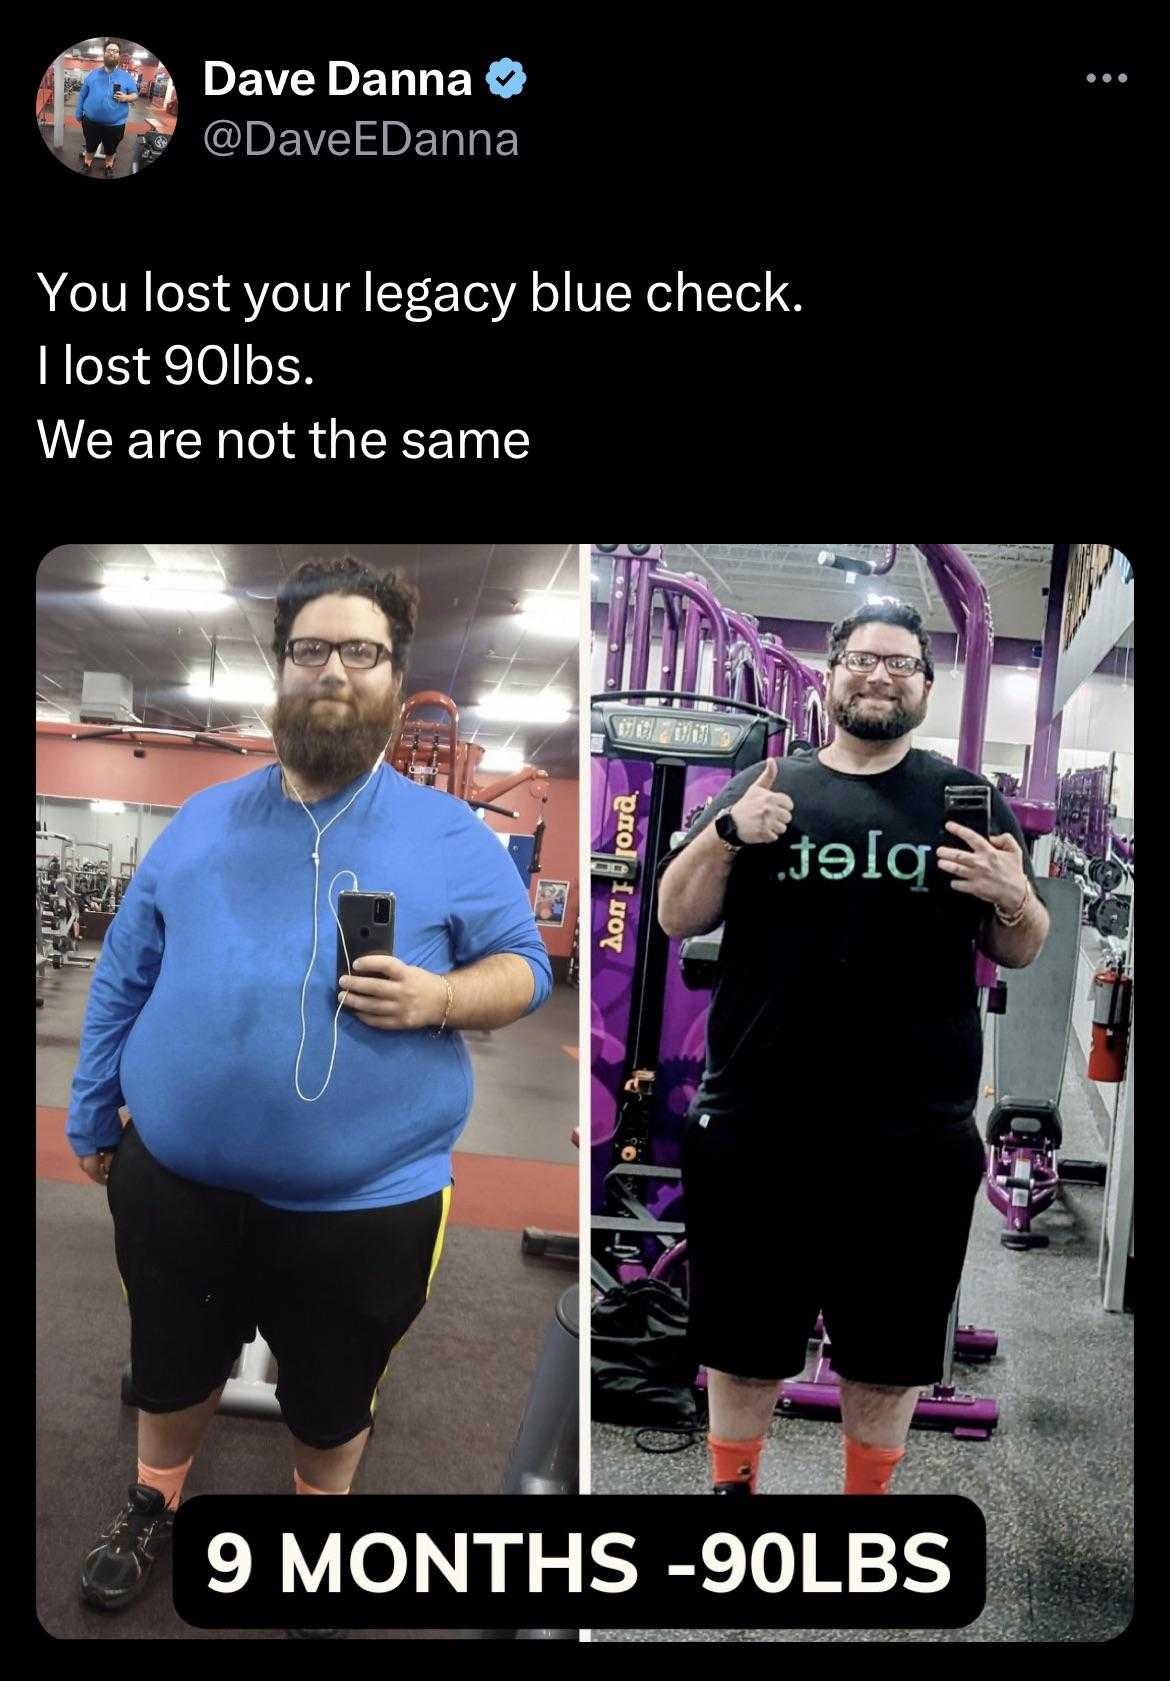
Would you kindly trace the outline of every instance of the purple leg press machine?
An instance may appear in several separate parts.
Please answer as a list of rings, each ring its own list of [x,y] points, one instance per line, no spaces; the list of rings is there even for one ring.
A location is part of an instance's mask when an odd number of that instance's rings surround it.
[[[685,1285],[685,1224],[679,1168],[681,1127],[703,1069],[707,996],[722,931],[675,942],[659,930],[652,908],[657,867],[673,841],[735,773],[766,757],[829,741],[823,679],[747,616],[724,610],[700,578],[667,571],[660,545],[593,545],[593,565],[612,568],[603,692],[591,698],[592,1051],[591,1144],[593,1280],[600,1288],[650,1275]],[[954,544],[918,544],[958,632],[965,667],[958,763],[977,770],[981,761],[992,651],[992,625],[986,588],[965,556]],[[999,1419],[993,1400],[958,1392],[950,1379],[953,1357],[986,1361],[998,1351],[996,1333],[958,1324],[958,1298],[949,1321],[944,1379],[919,1399],[913,1423],[964,1438],[987,1439]],[[821,1326],[812,1379],[782,1384],[777,1411],[796,1416],[839,1419],[839,1391]],[[821,563],[882,577],[897,563],[897,544],[877,564],[823,553]],[[1033,818],[1032,834],[1051,829],[1053,807],[1030,789],[1028,800],[1013,802],[1018,814]],[[990,1010],[1003,1009],[994,966],[977,957],[977,979]],[[660,649],[660,668],[649,671],[653,642]]]

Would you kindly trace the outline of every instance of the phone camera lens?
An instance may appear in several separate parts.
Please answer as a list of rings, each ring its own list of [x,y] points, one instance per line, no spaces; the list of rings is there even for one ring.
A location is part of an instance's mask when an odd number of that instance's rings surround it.
[[[388,925],[390,916],[390,901],[384,898],[375,900],[374,920],[376,924]]]

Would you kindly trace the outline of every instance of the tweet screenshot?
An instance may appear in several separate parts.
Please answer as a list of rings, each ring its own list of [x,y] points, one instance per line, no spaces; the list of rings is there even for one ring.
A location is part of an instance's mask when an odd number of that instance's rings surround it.
[[[277,13],[132,7],[23,18],[17,32],[20,236],[9,258],[14,481],[35,583],[35,1320],[34,1635],[41,1640],[503,1640],[591,1647],[635,1643],[1114,1644],[1133,1617],[1134,580],[1140,543],[590,543],[597,519],[755,537],[772,517],[798,520],[1087,516],[1071,483],[1105,484],[1101,518],[1115,519],[1129,436],[1110,386],[1140,330],[1126,233],[1142,199],[1151,57],[1139,43],[883,17]]]

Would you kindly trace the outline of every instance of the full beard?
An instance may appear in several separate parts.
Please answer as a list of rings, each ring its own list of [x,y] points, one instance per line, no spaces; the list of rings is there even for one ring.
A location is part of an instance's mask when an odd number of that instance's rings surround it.
[[[863,711],[862,703],[867,697],[854,695],[841,700],[830,694],[826,708],[834,724],[859,739],[872,741],[893,740],[905,735],[922,723],[926,713],[926,700],[919,707],[907,707],[896,699],[876,712]]]
[[[393,734],[402,706],[396,689],[379,702],[365,704],[360,710],[353,703],[319,708],[315,702],[328,696],[281,695],[270,713],[270,727],[278,755],[286,768],[315,785],[340,788],[372,769]]]

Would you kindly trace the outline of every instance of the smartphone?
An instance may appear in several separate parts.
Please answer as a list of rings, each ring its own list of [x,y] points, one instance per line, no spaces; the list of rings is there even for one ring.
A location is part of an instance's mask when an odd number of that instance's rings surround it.
[[[944,792],[945,804],[945,821],[955,821],[976,832],[985,839],[990,839],[991,799],[991,788],[985,784],[947,785]],[[948,836],[948,844],[964,844],[959,836]]]
[[[338,895],[337,914],[340,925],[337,941],[337,978],[353,972],[352,965],[360,956],[377,955],[394,955],[395,895],[391,893],[370,893],[347,891]]]

